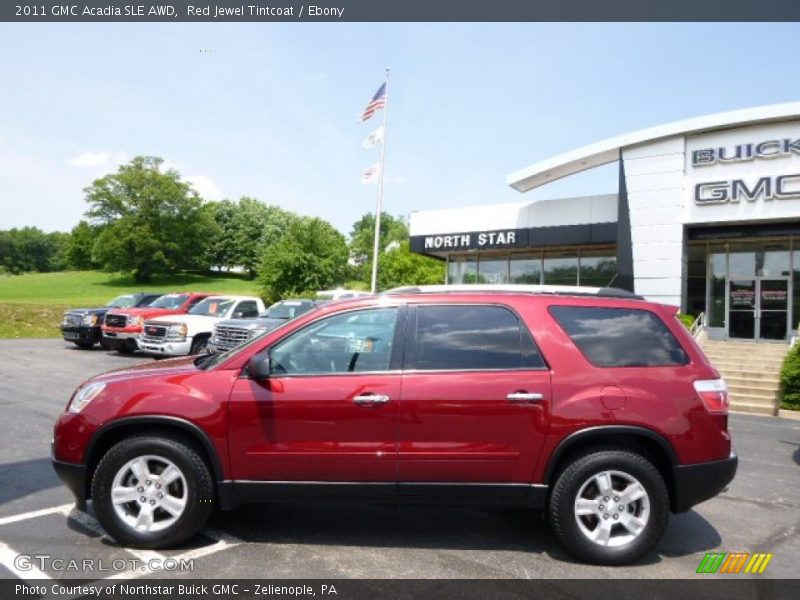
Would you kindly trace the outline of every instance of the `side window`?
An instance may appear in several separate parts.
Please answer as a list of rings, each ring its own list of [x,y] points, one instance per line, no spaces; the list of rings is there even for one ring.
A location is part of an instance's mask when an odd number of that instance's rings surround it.
[[[407,356],[406,370],[468,370],[544,368],[544,361],[535,346],[526,327],[522,324],[514,313],[505,307],[486,305],[453,305],[449,306],[418,306],[416,325],[410,351]]]
[[[555,319],[590,362],[597,367],[644,367],[686,365],[689,361],[687,354],[660,318],[648,310],[573,306],[551,306],[550,311]]]
[[[257,317],[259,313],[256,302],[254,301],[241,301],[235,309],[234,313],[239,313],[239,318],[250,318]]]
[[[370,309],[332,316],[315,322],[276,344],[270,351],[270,369],[274,375],[313,375],[339,373],[385,371],[389,370],[397,318],[397,307]]]
[[[190,309],[197,305],[200,302],[205,299],[205,297],[199,296],[194,298],[189,302],[188,309]]]

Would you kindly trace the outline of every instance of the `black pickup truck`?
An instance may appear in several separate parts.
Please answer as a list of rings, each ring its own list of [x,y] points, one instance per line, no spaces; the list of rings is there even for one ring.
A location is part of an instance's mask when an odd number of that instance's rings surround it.
[[[98,342],[105,347],[102,335],[101,326],[105,315],[110,309],[121,308],[133,308],[147,306],[164,294],[158,293],[137,293],[121,295],[115,298],[102,307],[72,309],[65,312],[61,328],[62,335],[64,340],[75,344],[81,348],[90,348]]]

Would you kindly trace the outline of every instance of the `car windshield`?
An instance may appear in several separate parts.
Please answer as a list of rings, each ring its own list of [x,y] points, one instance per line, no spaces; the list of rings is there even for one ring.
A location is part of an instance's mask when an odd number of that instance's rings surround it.
[[[217,298],[207,298],[199,303],[189,311],[189,314],[195,315],[219,317],[224,316],[233,304],[234,304],[235,300],[231,298],[215,297]]]
[[[104,306],[115,308],[127,308],[135,306],[139,297],[135,295],[123,295],[118,297],[117,297],[110,301]]]
[[[308,302],[294,301],[283,301],[272,305],[263,313],[259,316],[264,318],[281,319],[291,319],[298,315],[308,311],[311,307]]]
[[[163,296],[162,296],[149,305],[151,308],[174,309],[180,308],[189,296],[185,294],[168,294]]]

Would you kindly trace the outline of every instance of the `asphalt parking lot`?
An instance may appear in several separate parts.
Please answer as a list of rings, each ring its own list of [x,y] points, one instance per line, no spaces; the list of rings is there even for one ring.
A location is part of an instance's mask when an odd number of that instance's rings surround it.
[[[796,578],[800,543],[800,421],[732,414],[731,427],[740,461],[739,473],[728,491],[684,514],[672,516],[668,532],[655,553],[639,564],[625,569],[579,565],[564,553],[545,521],[524,510],[363,505],[297,506],[274,504],[247,507],[213,517],[205,533],[184,548],[158,553],[125,550],[108,539],[92,516],[72,510],[71,497],[52,470],[49,459],[52,424],[74,388],[90,375],[146,360],[96,349],[87,352],[53,339],[47,340],[0,340],[0,489],[0,577],[103,578],[114,576],[157,577],[164,572],[137,566],[131,571],[71,571],[48,564],[37,570],[22,569],[12,560],[19,554],[49,554],[52,558],[122,560],[174,557],[193,560],[194,570],[168,573],[170,577],[238,578],[243,577],[299,578],[675,578],[708,577],[694,573],[705,552],[769,552],[775,554],[762,578]]]

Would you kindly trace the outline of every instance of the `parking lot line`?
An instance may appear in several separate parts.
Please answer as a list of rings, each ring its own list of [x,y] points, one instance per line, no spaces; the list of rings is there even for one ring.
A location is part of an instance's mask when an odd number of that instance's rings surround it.
[[[29,512],[2,518],[0,518],[0,526],[25,520],[57,513],[69,514],[69,510],[73,507],[73,504],[65,504],[58,506]]]
[[[32,564],[28,564],[25,570],[18,568],[17,561],[20,554],[4,543],[0,541],[0,564],[21,579],[52,579],[49,575],[37,568]]]

